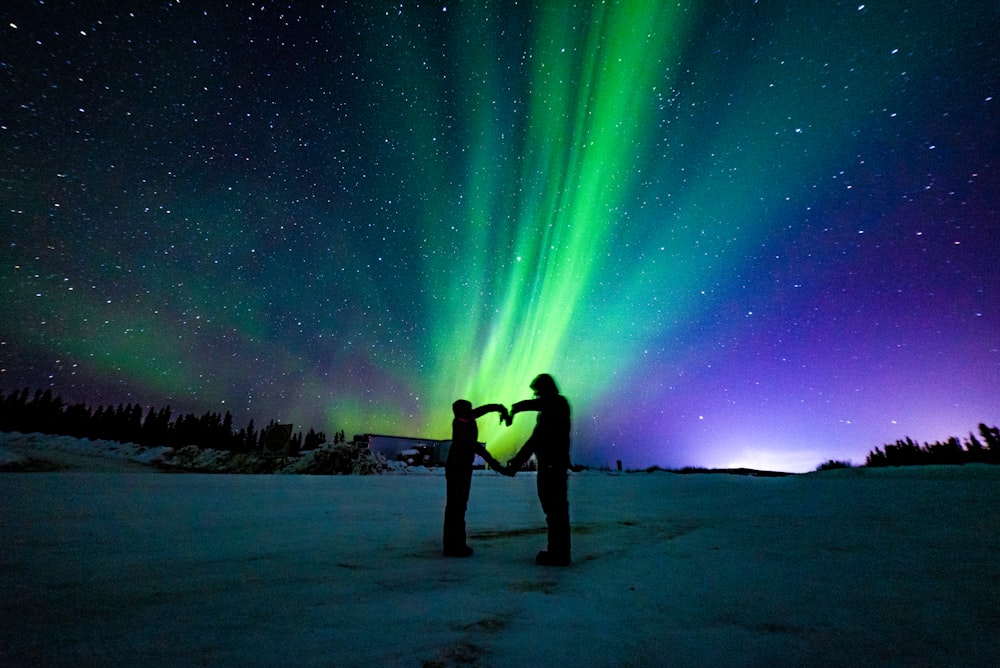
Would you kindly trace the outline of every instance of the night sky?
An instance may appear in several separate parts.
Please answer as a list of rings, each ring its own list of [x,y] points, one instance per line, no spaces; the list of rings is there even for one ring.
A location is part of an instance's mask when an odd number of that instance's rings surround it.
[[[810,470],[827,459],[862,461],[870,450],[901,437],[938,440],[1000,421],[1000,8],[994,0],[919,1],[513,2],[14,2],[0,8],[0,295],[0,389],[50,388],[70,403],[171,405],[176,412],[231,411],[237,425],[274,418],[306,429],[448,438],[453,399],[509,403],[530,397],[529,383],[538,372],[552,373],[574,408],[573,459],[579,463]],[[504,458],[533,425],[529,414],[507,430],[480,419],[480,438]]]

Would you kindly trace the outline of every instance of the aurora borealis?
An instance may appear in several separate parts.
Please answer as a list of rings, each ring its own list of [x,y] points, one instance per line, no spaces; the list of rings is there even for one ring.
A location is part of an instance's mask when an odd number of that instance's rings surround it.
[[[0,30],[0,121],[3,323],[0,333],[0,389],[51,387],[69,401],[143,403],[195,412],[230,410],[236,421],[279,419],[307,428],[447,438],[452,400],[511,403],[527,397],[534,374],[551,372],[574,407],[574,460],[587,464],[733,466],[807,471],[828,458],[862,460],[869,450],[905,436],[932,441],[1000,421],[1000,98],[1000,5],[973,1],[887,3],[739,1],[635,2],[284,3],[184,2],[8,3]],[[529,417],[507,430],[480,421],[480,435],[501,458],[527,433]]]

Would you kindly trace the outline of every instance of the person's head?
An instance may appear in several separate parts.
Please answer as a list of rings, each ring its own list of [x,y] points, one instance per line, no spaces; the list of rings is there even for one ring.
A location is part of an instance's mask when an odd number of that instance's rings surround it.
[[[473,408],[471,402],[463,399],[458,399],[453,404],[453,413],[456,418],[462,418],[470,416]]]
[[[534,392],[537,397],[559,395],[559,390],[553,378],[548,374],[540,374],[531,382],[530,387]]]

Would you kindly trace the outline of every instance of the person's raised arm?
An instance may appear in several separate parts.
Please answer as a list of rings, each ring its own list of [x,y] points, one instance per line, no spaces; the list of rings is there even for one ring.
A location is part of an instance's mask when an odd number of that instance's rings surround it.
[[[533,399],[523,400],[512,405],[509,413],[509,417],[507,421],[509,425],[516,413],[523,412],[540,411],[542,408],[542,401],[538,398]]]
[[[505,419],[507,413],[507,409],[504,405],[495,403],[493,404],[486,404],[473,409],[472,414],[473,418],[476,419],[491,412],[497,412],[501,414],[501,419]]]

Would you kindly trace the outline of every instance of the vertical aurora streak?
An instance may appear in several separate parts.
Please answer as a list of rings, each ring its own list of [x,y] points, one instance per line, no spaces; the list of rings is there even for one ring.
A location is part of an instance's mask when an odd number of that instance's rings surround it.
[[[592,290],[593,281],[602,268],[601,248],[609,241],[616,213],[631,188],[639,166],[646,162],[643,134],[649,121],[663,64],[669,61],[668,45],[683,36],[677,7],[652,1],[589,7],[576,16],[572,11],[549,10],[541,13],[535,38],[524,142],[516,154],[523,156],[518,191],[513,251],[501,304],[485,343],[482,360],[465,394],[472,396],[502,396],[508,403],[525,394],[526,381],[544,370],[573,383],[596,389],[611,376],[606,369],[591,367],[586,374],[571,373],[572,361],[578,354],[570,340],[574,315]],[[504,452],[524,433],[487,426],[484,433]]]

